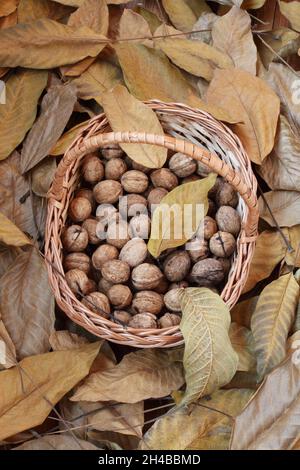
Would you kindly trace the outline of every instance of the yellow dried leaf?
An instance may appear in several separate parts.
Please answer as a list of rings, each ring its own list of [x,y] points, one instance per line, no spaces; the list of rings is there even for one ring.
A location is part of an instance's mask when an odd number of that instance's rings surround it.
[[[102,105],[109,122],[114,132],[123,132],[130,131],[155,134],[160,135],[164,135],[163,129],[154,111],[131,95],[124,86],[118,85],[106,93],[102,97]],[[120,144],[121,148],[126,152],[131,159],[149,168],[159,168],[163,166],[167,158],[167,149],[153,145],[136,143],[138,144]]]
[[[95,32],[105,36],[107,35],[109,23],[109,17],[108,8],[105,0],[84,0],[80,7],[73,13],[71,15],[68,21],[68,25],[76,29],[84,26],[88,27]]]
[[[14,451],[24,451],[28,450],[31,451],[35,450],[42,451],[64,451],[83,450],[87,451],[90,450],[99,451],[99,447],[97,447],[93,444],[85,440],[80,439],[76,438],[71,435],[56,435],[48,435],[30,440],[18,446],[13,448]]]
[[[147,22],[142,16],[130,9],[125,9],[121,17],[119,25],[119,32],[118,39],[126,40],[126,39],[130,38],[130,43],[134,37],[138,38],[138,42],[144,44],[149,44],[151,47],[151,41],[140,39],[143,38],[152,38],[152,34]]]
[[[239,359],[237,370],[240,371],[247,372],[251,370],[255,367],[256,361],[254,353],[254,348],[252,332],[248,329],[235,323],[231,323],[229,331],[229,335],[232,346],[235,351],[238,355]]]
[[[270,213],[270,209],[279,227],[291,227],[297,224],[300,224],[300,192],[296,191],[281,191],[271,191],[264,194],[267,204],[266,204],[261,196],[258,200],[260,217],[266,221],[271,227],[276,225],[273,218]],[[267,206],[268,203],[269,209]]]
[[[0,211],[0,241],[8,245],[20,247],[25,245],[32,244],[31,240],[12,222],[4,215]]]
[[[296,1],[287,2],[283,1],[279,1],[279,5],[281,13],[286,17],[291,24],[292,28],[299,32],[300,32],[300,4],[298,0]]]
[[[161,201],[159,206],[155,209],[152,217],[151,232],[150,238],[148,244],[148,250],[154,257],[158,257],[164,250],[177,247],[183,245],[186,241],[190,240],[195,233],[202,219],[206,215],[208,208],[208,193],[215,183],[216,178],[216,174],[211,173],[209,176],[200,180],[180,185],[168,193]]]
[[[161,0],[164,8],[175,27],[182,31],[187,32],[191,31],[199,16],[204,12],[208,12],[211,10],[205,2],[192,2],[188,0]],[[195,10],[195,4],[197,5]]]
[[[78,134],[88,125],[89,121],[87,120],[75,126],[64,134],[63,135],[58,141],[49,153],[51,155],[56,156],[64,154],[67,149],[75,139]]]
[[[18,23],[28,23],[35,20],[43,18],[49,18],[54,20],[58,20],[66,16],[73,11],[70,7],[63,5],[51,0],[20,0],[18,8]]]
[[[7,16],[14,12],[17,8],[17,5],[18,1],[16,0],[2,0],[0,6],[0,17]]]
[[[255,296],[247,299],[236,304],[231,311],[231,316],[232,322],[236,322],[238,325],[243,326],[250,330],[251,326],[251,318],[255,310],[257,302],[259,297]]]

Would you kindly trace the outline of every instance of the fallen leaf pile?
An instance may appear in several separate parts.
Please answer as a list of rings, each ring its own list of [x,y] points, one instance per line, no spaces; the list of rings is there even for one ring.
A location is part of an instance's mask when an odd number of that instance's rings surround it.
[[[278,1],[279,22],[274,21],[275,5],[269,0],[168,0],[143,2],[120,0],[2,0],[0,4],[0,443],[1,449],[28,450],[175,449],[180,450],[253,449],[300,450],[300,360],[300,63],[300,1]],[[179,290],[182,318],[180,327],[185,343],[177,348],[139,350],[110,343],[93,336],[67,318],[56,305],[48,280],[47,267],[43,258],[48,191],[57,167],[65,151],[90,119],[104,111],[113,130],[164,134],[156,114],[142,102],[150,99],[181,103],[204,110],[225,123],[236,133],[249,156],[259,184],[259,235],[244,291],[236,306],[230,311],[219,295],[204,287],[190,287]],[[136,163],[148,168],[162,168],[167,158],[165,148],[138,144],[122,144],[122,148]],[[184,188],[194,206],[213,185],[216,177],[211,174],[198,185]],[[149,242],[149,250],[155,257],[177,243],[163,238]],[[178,186],[164,202],[182,204],[182,186]]]

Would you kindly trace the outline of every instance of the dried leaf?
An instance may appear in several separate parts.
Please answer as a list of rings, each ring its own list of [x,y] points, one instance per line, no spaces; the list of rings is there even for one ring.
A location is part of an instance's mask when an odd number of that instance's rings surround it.
[[[50,151],[49,154],[53,156],[56,156],[64,154],[67,149],[75,139],[80,132],[88,125],[89,121],[89,120],[81,123],[77,125],[69,130],[64,134],[62,136],[55,145]]]
[[[287,450],[293,448],[294,442],[299,439],[299,428],[300,386],[299,349],[283,361],[282,365],[269,374],[259,389],[252,398],[241,414],[236,418],[232,436],[231,447],[232,450],[244,450],[248,449],[263,450]]]
[[[47,450],[63,451],[82,450],[99,450],[99,448],[92,444],[88,442],[74,437],[70,435],[45,435],[45,436],[34,439],[26,442],[14,448],[13,450],[19,451],[34,450],[42,451]]]
[[[208,44],[212,44],[212,31],[214,23],[219,19],[219,16],[213,13],[204,12],[199,18],[193,27],[193,34],[190,35],[190,39],[193,40],[200,41],[204,42]]]
[[[272,272],[285,256],[287,248],[282,237],[278,231],[270,231],[266,230],[260,234],[257,239],[254,255],[252,259],[249,274],[243,292],[246,292],[250,290],[260,281],[269,277]]]
[[[80,336],[67,330],[61,330],[59,331],[54,331],[50,334],[49,338],[49,342],[51,347],[54,351],[61,350],[71,350],[81,348],[85,344],[90,343],[86,337]]]
[[[205,78],[207,80],[212,80],[214,67],[225,68],[232,68],[233,64],[229,56],[215,48],[203,42],[193,40],[182,37],[166,37],[155,39],[155,47],[165,53],[171,61],[181,68],[194,75]],[[155,31],[154,36],[161,36],[165,34],[165,30],[172,32],[173,28],[162,25]]]
[[[285,116],[281,115],[280,118],[280,125],[279,130],[273,151],[263,162],[259,169],[258,168],[259,173],[271,189],[276,190],[298,190],[300,187],[300,136],[295,134],[288,121]]]
[[[36,117],[38,100],[47,82],[47,72],[29,70],[25,71],[20,70],[10,77],[6,83],[6,105],[0,105],[0,160],[6,159],[23,140],[27,132],[31,127]],[[8,30],[0,30],[0,37],[3,32]],[[5,49],[4,43],[1,48]]]
[[[84,0],[81,5],[70,17],[67,24],[75,29],[85,26],[89,27],[91,30],[104,36],[106,36],[108,31],[108,8],[105,0]]]
[[[274,61],[278,62],[279,58],[278,57],[286,58],[291,55],[297,53],[298,49],[300,46],[300,36],[298,33],[287,28],[280,28],[269,32],[264,34],[263,37],[264,42],[266,42],[268,46],[261,42],[258,46],[259,55],[265,67],[268,68],[271,62]]]
[[[252,74],[255,76],[256,72],[257,50],[253,38],[251,30],[251,19],[248,13],[235,6],[234,5],[226,15],[220,17],[214,24],[212,30],[213,46],[229,56],[236,67]]]
[[[229,337],[234,350],[238,354],[239,360],[237,370],[246,372],[251,370],[255,367],[256,361],[254,353],[254,349],[253,338],[251,331],[246,328],[235,323],[231,323],[229,331]]]
[[[221,390],[217,391],[210,397],[204,398],[194,405],[192,409],[181,408],[172,411],[166,414],[155,422],[151,428],[145,434],[141,442],[140,449],[147,450],[215,450],[228,449],[229,445],[233,419],[244,407],[251,397],[254,392],[246,389],[238,390]],[[232,419],[228,416],[232,415]]]
[[[7,369],[12,367],[16,365],[17,361],[16,356],[16,351],[13,343],[8,333],[2,320],[0,320],[0,369],[3,368]]]
[[[84,382],[77,390],[71,399],[73,401],[117,401],[123,403],[135,403],[148,398],[157,398],[166,396],[172,391],[180,388],[184,382],[182,366],[181,362],[174,362],[170,361],[168,354],[162,350],[146,349],[125,355],[119,364],[108,370],[92,374]]]
[[[291,251],[287,250],[286,253],[284,260],[287,265],[294,267],[300,267],[300,225],[297,225],[292,227],[283,229],[283,232],[290,245],[293,249]]]
[[[41,106],[41,111],[39,117],[34,124],[24,142],[21,157],[21,170],[23,174],[38,164],[41,160],[47,156],[61,135],[73,111],[76,100],[77,102],[76,87],[73,83],[65,85],[58,85],[50,88],[48,92],[43,99]]]
[[[35,20],[43,18],[47,18],[55,20],[58,20],[68,15],[73,11],[70,7],[58,4],[54,1],[48,0],[20,0],[18,8],[18,23],[28,23]]]
[[[251,318],[255,310],[257,302],[259,297],[255,296],[247,299],[236,304],[231,311],[231,318],[232,322],[236,322],[238,325],[243,326],[248,329],[252,328],[251,327]]]
[[[264,194],[264,196],[269,206],[272,213],[280,227],[290,227],[300,223],[300,192],[294,191],[271,191]],[[260,196],[259,201],[259,207],[260,217],[266,221],[271,226],[276,226],[265,203]]]
[[[152,218],[150,238],[148,244],[148,250],[152,256],[157,257],[166,249],[181,246],[194,235],[202,219],[206,215],[208,208],[208,192],[214,185],[216,178],[216,174],[211,173],[209,176],[200,180],[180,185],[171,191],[161,200],[160,204],[154,211]]]
[[[14,67],[18,66],[42,69],[58,67],[63,65],[75,63],[83,59],[88,56],[93,57],[97,56],[106,45],[107,39],[103,36],[94,32],[87,27],[82,27],[76,30],[68,26],[49,19],[40,19],[33,22],[25,24],[19,24],[11,28],[0,30],[0,39],[1,43],[0,56],[0,62],[2,66]]]
[[[20,248],[10,247],[12,246],[2,245],[0,242],[0,278],[1,278],[3,274],[7,271],[11,264],[13,264],[13,263],[20,252]]]
[[[92,343],[74,351],[61,351],[32,356],[22,360],[17,367],[1,372],[0,377],[0,439],[2,440],[24,430],[29,429],[42,423],[48,415],[55,404],[70,390],[89,373],[90,367],[99,349],[99,343]],[[29,413],[28,410],[34,410],[34,413]]]
[[[146,20],[142,16],[130,9],[125,9],[121,17],[119,25],[119,34],[118,39],[127,40],[129,37],[131,41],[134,37],[139,38],[138,42],[144,44],[149,44],[151,47],[151,41],[146,40],[148,39],[143,40],[140,38],[152,38],[152,34],[148,24]]]
[[[238,356],[232,347],[229,337],[230,315],[229,309],[219,296],[207,288],[191,288],[181,289],[180,296],[181,306],[183,315],[180,326],[185,342],[185,346],[183,362],[185,372],[186,390],[184,395],[180,404],[182,406],[196,401],[204,395],[210,394],[230,381],[236,372],[238,364]]]
[[[42,197],[46,197],[52,183],[53,179],[55,173],[57,168],[56,159],[51,157],[47,157],[41,162],[33,169],[31,173],[32,185],[32,189],[34,193],[38,196]]]
[[[0,6],[0,17],[7,16],[14,12],[17,8],[17,0],[2,0]]]
[[[19,247],[30,244],[32,243],[26,235],[4,215],[0,211],[0,242],[4,243],[7,245]]]
[[[279,99],[264,81],[242,70],[235,69],[233,70],[216,70],[214,77],[210,85],[206,96],[208,104],[213,104],[221,106],[225,109],[229,109],[232,115],[238,123],[233,126],[234,131],[238,134],[249,156],[253,162],[260,164],[273,148],[280,106]]]
[[[210,12],[210,8],[206,4],[205,2],[189,2],[188,0],[162,0],[163,6],[169,17],[171,21],[175,27],[182,31],[187,32],[191,31],[199,16],[204,12]],[[197,10],[193,9],[194,4],[197,3]]]
[[[2,319],[16,347],[17,355],[19,359],[28,356],[45,352],[50,349],[49,338],[50,333],[53,331],[55,318],[54,313],[54,299],[49,287],[46,267],[35,246],[31,248],[27,252],[23,252],[16,258],[15,262],[3,276],[1,279],[0,290],[0,309],[2,313]]]
[[[286,1],[279,1],[279,5],[281,13],[286,17],[291,24],[292,28],[299,32],[300,32],[300,5],[298,1],[284,2]]]
[[[294,321],[296,307],[298,303],[300,288],[292,273],[289,273],[272,282],[264,288],[257,303],[256,308],[251,320],[251,331],[252,329],[255,345],[255,350],[257,358],[257,368],[260,378],[262,378],[281,362],[284,358],[286,353],[286,341],[291,327]]]
[[[165,135],[156,113],[143,103],[139,101],[130,94],[125,87],[118,85],[106,93],[102,98],[102,103],[105,113],[114,132],[124,132],[128,131],[141,132],[146,132],[159,135]],[[120,144],[121,148],[126,152],[131,159],[149,168],[159,168],[163,166],[167,158],[167,149],[163,147],[159,147],[155,145],[143,144]]]

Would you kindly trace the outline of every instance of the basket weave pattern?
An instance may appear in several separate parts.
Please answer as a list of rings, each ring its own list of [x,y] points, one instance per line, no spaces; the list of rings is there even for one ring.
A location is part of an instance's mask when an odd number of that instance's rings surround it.
[[[104,113],[92,119],[88,125],[78,136],[66,152],[58,167],[52,186],[49,192],[48,213],[46,227],[45,257],[51,286],[58,304],[63,311],[76,323],[95,335],[111,341],[136,347],[167,347],[176,346],[184,342],[178,326],[162,329],[136,329],[122,326],[93,313],[78,300],[66,283],[62,262],[63,252],[61,234],[66,222],[69,204],[80,180],[80,166],[84,155],[108,144],[137,142],[153,144],[183,153],[207,165],[214,172],[224,177],[239,192],[239,201],[237,209],[241,217],[242,226],[227,283],[221,294],[222,298],[231,309],[237,302],[247,278],[250,264],[253,255],[257,233],[258,211],[256,193],[257,183],[252,171],[250,161],[239,140],[229,129],[206,113],[181,104],[165,103],[155,100],[145,103],[155,111],[164,129],[165,136],[132,132],[112,132]]]

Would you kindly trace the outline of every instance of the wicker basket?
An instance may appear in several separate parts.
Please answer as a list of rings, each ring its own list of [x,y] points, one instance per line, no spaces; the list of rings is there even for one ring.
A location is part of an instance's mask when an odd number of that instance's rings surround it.
[[[66,152],[58,167],[49,195],[46,235],[45,256],[51,285],[58,305],[73,321],[93,334],[113,342],[136,347],[167,347],[176,346],[184,342],[178,326],[162,329],[136,329],[122,326],[93,313],[78,300],[66,283],[62,262],[63,252],[61,240],[61,233],[67,218],[68,206],[80,179],[80,165],[84,155],[108,144],[138,142],[163,146],[176,152],[180,152],[201,161],[227,180],[239,192],[239,201],[237,209],[242,219],[242,226],[227,283],[220,295],[230,308],[235,305],[246,281],[257,235],[258,212],[256,195],[257,183],[252,171],[250,161],[239,140],[229,129],[205,112],[181,104],[165,103],[156,100],[145,103],[155,111],[167,135],[163,136],[132,132],[111,132],[106,116],[102,114],[92,119],[89,124],[79,135]]]

